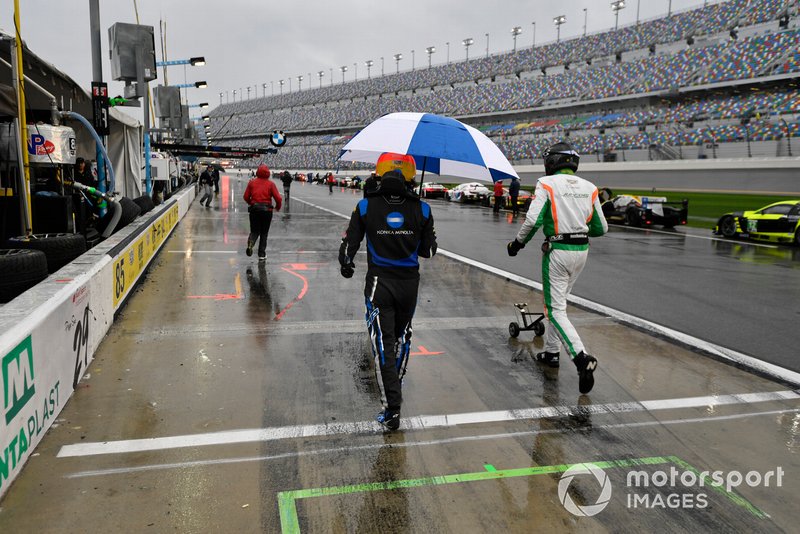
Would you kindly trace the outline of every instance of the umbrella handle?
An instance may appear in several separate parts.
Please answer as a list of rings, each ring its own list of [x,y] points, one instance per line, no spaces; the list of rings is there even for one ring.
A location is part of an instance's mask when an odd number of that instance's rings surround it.
[[[426,162],[427,158],[426,155],[423,159],[422,173],[421,178],[418,195],[421,199],[422,195],[422,189],[424,181]]]

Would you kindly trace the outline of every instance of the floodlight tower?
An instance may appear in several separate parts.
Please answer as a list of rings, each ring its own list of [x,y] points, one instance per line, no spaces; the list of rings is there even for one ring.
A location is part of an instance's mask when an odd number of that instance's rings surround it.
[[[474,39],[472,38],[466,38],[462,40],[462,45],[465,47],[466,61],[468,61],[468,57],[469,47],[473,45],[474,43]]]
[[[426,48],[426,52],[428,56],[429,64],[429,70],[431,67],[431,63],[432,61],[431,56],[436,52],[436,48],[432,46],[430,46]]]
[[[625,0],[618,0],[611,2],[611,8],[615,15],[615,30],[619,29],[618,28],[619,11],[626,7]]]
[[[522,32],[522,27],[518,26],[511,28],[511,33],[513,40],[513,50],[515,53],[516,49],[517,38]]]
[[[372,60],[366,60],[365,63],[366,68],[367,66],[368,75],[368,79],[372,78],[371,77],[371,68],[374,64],[374,61]]]
[[[566,16],[564,15],[560,15],[558,16],[553,18],[553,23],[556,25],[557,29],[557,42],[560,42],[560,28],[566,21]]]
[[[394,59],[396,62],[396,73],[399,74],[399,63],[402,59],[403,58],[402,54],[398,53],[393,55]]]

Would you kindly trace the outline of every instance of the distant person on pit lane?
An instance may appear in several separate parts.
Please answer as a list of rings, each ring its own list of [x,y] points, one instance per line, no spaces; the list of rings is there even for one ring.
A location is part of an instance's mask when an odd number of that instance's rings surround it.
[[[283,185],[284,197],[287,201],[288,200],[293,179],[291,174],[286,169],[281,175],[281,180]]]
[[[327,181],[329,188],[329,193],[333,193],[333,188],[335,184],[335,178],[333,174],[334,173],[328,173],[327,177]]]
[[[267,240],[273,214],[273,210],[280,211],[282,204],[282,199],[275,184],[270,179],[270,171],[267,165],[261,163],[256,172],[256,177],[250,180],[244,192],[243,197],[248,206],[250,225],[250,233],[248,238],[246,251],[247,257],[252,255],[254,246],[258,241],[258,258],[260,262],[266,260],[266,254]]]
[[[513,176],[511,183],[509,187],[509,192],[512,214],[513,216],[517,216],[519,212],[518,201],[519,194],[520,190],[520,180]]]
[[[218,196],[219,192],[220,172],[218,167],[214,166],[212,172],[212,179],[214,187],[214,191]]]
[[[503,200],[504,191],[502,181],[498,181],[494,183],[493,193],[494,195],[494,203],[493,212],[498,214],[502,206]]]
[[[201,174],[199,180],[199,184],[203,191],[203,195],[200,200],[200,204],[210,208],[210,203],[213,197],[213,192],[212,185],[213,179],[212,168],[209,164]]]
[[[590,392],[594,383],[593,373],[597,366],[597,360],[585,352],[585,348],[577,332],[567,317],[566,308],[567,298],[588,260],[589,238],[603,235],[609,230],[598,197],[598,189],[591,183],[573,174],[578,170],[579,156],[572,146],[566,143],[558,143],[545,150],[543,154],[546,175],[537,181],[534,197],[527,213],[526,219],[516,237],[507,246],[509,256],[516,256],[541,226],[546,239],[543,245],[542,274],[545,312],[548,323],[545,338],[544,351],[537,354],[536,359],[553,367],[559,367],[559,345],[563,345],[576,365],[579,376],[579,391],[583,394]]]
[[[419,282],[419,257],[430,258],[436,253],[437,247],[433,218],[429,205],[408,191],[406,182],[413,180],[416,172],[413,156],[385,153],[377,160],[376,173],[381,176],[380,187],[359,202],[353,212],[339,251],[341,274],[346,278],[353,277],[355,266],[353,261],[362,241],[366,236],[368,266],[365,283],[366,318],[384,410],[378,416],[378,421],[391,431],[399,428],[402,399],[401,381],[407,367],[412,331],[411,323],[416,307]]]

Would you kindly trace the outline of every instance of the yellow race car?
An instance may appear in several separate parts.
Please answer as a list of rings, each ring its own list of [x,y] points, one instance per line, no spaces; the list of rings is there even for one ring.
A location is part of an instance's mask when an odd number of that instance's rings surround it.
[[[727,237],[747,237],[757,240],[781,243],[793,243],[800,246],[800,200],[787,200],[768,205],[758,210],[728,213],[719,218],[713,233]]]

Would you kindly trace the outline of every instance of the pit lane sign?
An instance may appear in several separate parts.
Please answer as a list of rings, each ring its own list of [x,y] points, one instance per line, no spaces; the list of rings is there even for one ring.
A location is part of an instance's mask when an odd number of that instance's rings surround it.
[[[109,111],[108,113],[109,104],[107,84],[100,82],[92,82],[92,107],[93,111],[92,120],[92,124],[98,135],[105,136],[109,135]]]

